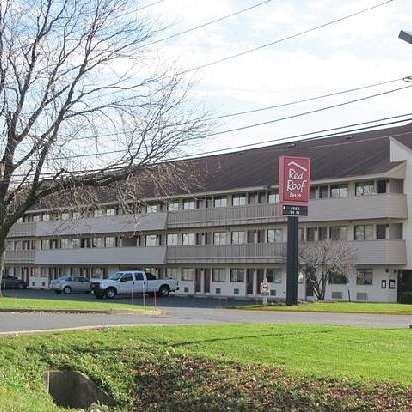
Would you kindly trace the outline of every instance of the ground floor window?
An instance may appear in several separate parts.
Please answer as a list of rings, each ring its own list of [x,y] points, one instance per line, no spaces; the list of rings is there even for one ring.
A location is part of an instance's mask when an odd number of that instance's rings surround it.
[[[243,269],[230,269],[230,282],[244,282],[244,278],[245,270]]]
[[[194,274],[195,270],[193,269],[187,269],[187,268],[182,270],[182,281],[193,281],[194,277]]]
[[[372,285],[373,279],[373,271],[370,269],[359,269],[357,273],[356,282],[357,285]]]
[[[212,282],[225,282],[226,280],[226,274],[225,269],[221,268],[217,269],[213,269],[212,272]]]
[[[267,269],[266,274],[266,276],[267,282],[272,283],[281,283],[282,281],[282,271],[279,269]]]

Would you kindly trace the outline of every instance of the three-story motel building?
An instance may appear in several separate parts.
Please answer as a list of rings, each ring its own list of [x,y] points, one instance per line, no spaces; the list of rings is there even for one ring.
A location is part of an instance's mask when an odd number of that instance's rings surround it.
[[[308,216],[299,218],[299,242],[315,242],[327,239],[348,241],[354,248],[356,273],[347,277],[348,284],[338,278],[327,286],[326,299],[347,300],[349,290],[352,300],[364,301],[396,302],[401,290],[412,290],[412,221],[408,218],[412,211],[412,125],[395,128],[316,140],[282,144],[221,155],[202,157],[191,161],[200,176],[193,193],[172,193],[166,198],[154,197],[150,190],[145,195],[145,209],[138,217],[122,213],[114,196],[106,191],[100,207],[90,216],[79,216],[77,211],[61,208],[51,210],[33,209],[14,225],[8,239],[6,255],[6,273],[25,279],[31,288],[47,288],[50,281],[58,276],[71,274],[94,278],[104,277],[120,269],[145,268],[161,277],[174,277],[180,282],[180,294],[254,298],[260,296],[260,286],[265,276],[269,284],[271,297],[285,299],[286,277],[286,218],[279,214],[278,177],[278,159],[280,155],[311,157],[312,167],[311,197]],[[299,299],[310,299],[314,293],[301,276],[299,282]]]

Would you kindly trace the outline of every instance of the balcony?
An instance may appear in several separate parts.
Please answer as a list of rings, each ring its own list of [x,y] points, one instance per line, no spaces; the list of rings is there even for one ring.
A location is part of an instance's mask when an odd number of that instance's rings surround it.
[[[204,209],[182,210],[174,212],[169,212],[167,224],[168,228],[191,227],[209,227],[230,225],[257,224],[267,223],[277,221],[284,221],[283,217],[279,216],[279,209],[278,205],[272,204],[256,204],[247,206],[216,208]]]
[[[122,247],[118,248],[70,249],[37,250],[35,256],[34,263],[40,265],[74,265],[78,266],[83,265],[134,265],[138,266],[156,264],[162,265],[165,264],[166,252],[166,247]]]
[[[40,222],[19,223],[14,225],[9,233],[9,237],[34,237],[57,236],[105,234],[141,231],[158,231],[166,229],[167,213],[154,213],[152,214],[132,215],[106,216],[71,220],[67,220]]]
[[[286,254],[286,244],[282,243],[258,243],[256,244],[228,245],[217,246],[213,245],[197,246],[169,246],[167,252],[167,263],[189,263],[193,264],[200,263],[209,263],[213,264],[226,263],[246,263],[250,264],[263,263],[284,263]]]
[[[406,244],[405,240],[374,240],[370,241],[353,241],[351,243],[355,251],[355,261],[356,265],[407,265],[407,259]]]
[[[376,219],[383,218],[406,219],[408,215],[406,194],[380,194],[379,195],[359,197],[340,198],[336,199],[329,198],[311,201],[309,204],[309,216],[300,218],[301,221],[320,221],[355,220]]]
[[[8,264],[33,264],[35,260],[35,250],[7,250],[5,253],[5,263]]]

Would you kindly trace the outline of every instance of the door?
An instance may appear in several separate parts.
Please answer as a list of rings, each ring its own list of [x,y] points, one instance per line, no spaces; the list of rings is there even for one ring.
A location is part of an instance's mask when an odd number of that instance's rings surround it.
[[[204,293],[206,294],[210,293],[211,274],[211,270],[209,269],[205,269],[204,272]]]
[[[257,281],[256,279],[257,285],[256,284],[257,293],[259,296],[261,293],[261,283],[263,282],[264,276],[264,271],[263,269],[259,269],[256,271],[256,275]]]
[[[254,287],[254,270],[252,269],[247,269],[246,278],[246,291],[247,295],[253,295],[254,291],[253,289]]]
[[[194,287],[195,289],[195,293],[201,293],[201,273],[200,269],[196,269],[195,274],[195,283]]]
[[[118,293],[121,294],[127,294],[131,293],[134,289],[134,282],[133,273],[126,273],[120,278],[119,282]]]

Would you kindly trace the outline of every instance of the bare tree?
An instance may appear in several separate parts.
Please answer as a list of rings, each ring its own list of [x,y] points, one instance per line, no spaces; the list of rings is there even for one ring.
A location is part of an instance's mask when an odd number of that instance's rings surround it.
[[[0,256],[4,255],[6,237],[14,223],[29,209],[44,199],[59,198],[74,191],[87,194],[88,189],[112,185],[116,182],[133,180],[135,184],[148,176],[147,169],[152,175],[165,169],[152,167],[160,163],[167,166],[169,160],[179,154],[186,143],[203,136],[207,127],[204,116],[194,109],[188,98],[190,86],[181,76],[170,70],[156,70],[156,59],[151,46],[146,46],[149,40],[158,33],[151,22],[135,9],[138,2],[126,0],[1,0],[0,5],[0,120],[2,129],[0,144],[1,155],[0,168]],[[173,180],[177,177],[169,172],[168,178]],[[74,195],[67,196],[73,203]]]
[[[354,251],[349,242],[326,240],[317,242],[310,242],[303,245],[300,251],[300,261],[301,269],[305,277],[305,281],[311,285],[317,299],[320,300],[325,300],[326,285],[331,282],[333,277],[340,277],[348,282],[348,276],[351,275],[354,269]]]

